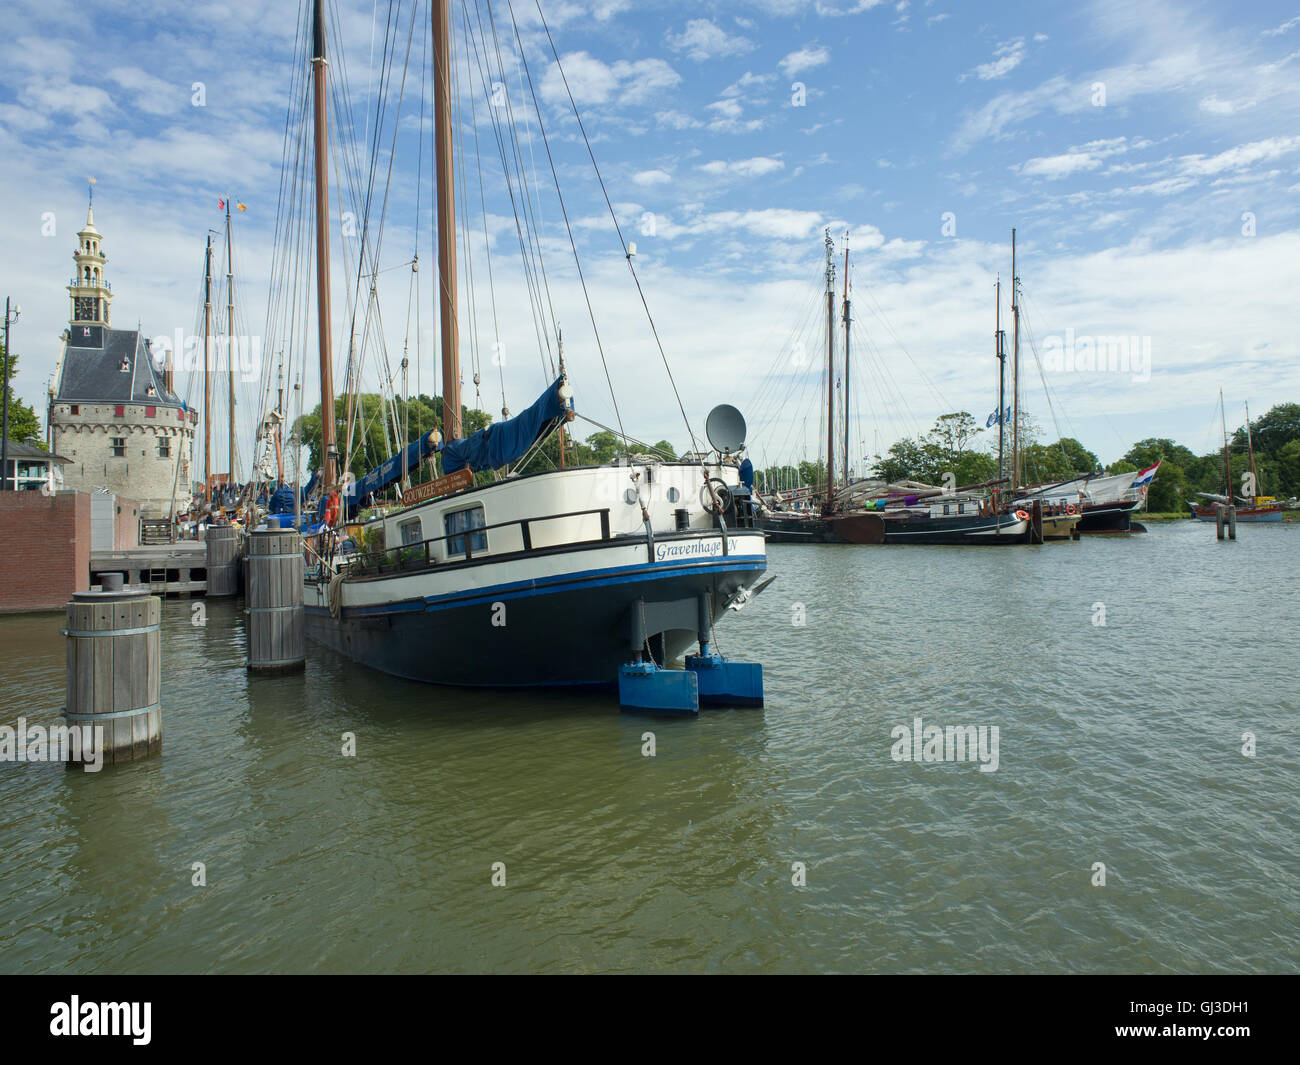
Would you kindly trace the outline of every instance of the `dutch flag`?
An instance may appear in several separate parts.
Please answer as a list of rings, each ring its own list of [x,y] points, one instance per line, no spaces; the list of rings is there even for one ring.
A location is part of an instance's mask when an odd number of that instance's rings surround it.
[[[1134,488],[1141,488],[1149,486],[1153,481],[1160,462],[1158,461],[1155,465],[1139,472],[1131,486]]]

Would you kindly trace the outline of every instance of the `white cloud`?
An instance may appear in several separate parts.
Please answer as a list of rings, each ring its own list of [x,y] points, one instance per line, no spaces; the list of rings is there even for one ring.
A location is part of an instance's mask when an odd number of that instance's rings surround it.
[[[1275,137],[1238,146],[1210,157],[1198,155],[1187,156],[1182,159],[1182,168],[1186,174],[1198,176],[1216,175],[1227,171],[1241,171],[1259,161],[1271,160],[1300,149],[1300,136],[1287,137]]]
[[[995,49],[995,58],[990,62],[978,65],[972,73],[980,80],[994,80],[1005,76],[1021,64],[1025,56],[1025,45],[1023,37],[1001,43]],[[963,75],[964,78],[970,75]]]
[[[670,183],[672,179],[670,174],[660,169],[652,169],[635,173],[631,179],[634,184],[643,187],[651,187],[662,184]]]
[[[137,109],[151,115],[159,115],[175,113],[190,104],[191,89],[189,84],[182,85],[169,82],[137,67],[118,67],[108,71],[108,77],[126,91]]]
[[[675,51],[684,52],[691,60],[702,61],[713,57],[741,55],[751,50],[756,46],[745,37],[731,35],[708,19],[691,19],[681,34],[667,34],[668,46]]]
[[[783,169],[785,165],[781,159],[761,156],[748,159],[728,161],[716,160],[702,165],[699,169],[712,176],[719,177],[731,176],[744,177],[757,177]]]
[[[1262,35],[1268,37],[1280,36],[1288,32],[1293,28],[1300,24],[1300,16],[1297,16],[1284,22],[1278,26],[1272,29],[1264,31]]]
[[[1218,115],[1230,115],[1254,105],[1255,100],[1249,100],[1238,102],[1222,99],[1215,94],[1200,99],[1199,108],[1208,113]]]
[[[699,127],[703,124],[698,120],[682,112],[675,110],[657,111],[655,117],[657,123],[671,129],[680,130]]]
[[[666,61],[657,58],[632,61],[621,60],[608,64],[584,51],[565,54],[562,58],[563,74],[554,62],[550,65],[542,79],[541,94],[548,102],[567,104],[569,91],[579,106],[613,104],[621,106],[641,103],[675,88],[682,79]]]
[[[1078,172],[1095,169],[1101,165],[1100,160],[1086,152],[1071,152],[1052,156],[1030,159],[1019,168],[1019,172],[1025,176],[1059,179]]]
[[[830,58],[828,49],[822,46],[806,46],[798,50],[788,53],[778,64],[786,77],[793,78],[803,71],[810,70],[828,63]]]

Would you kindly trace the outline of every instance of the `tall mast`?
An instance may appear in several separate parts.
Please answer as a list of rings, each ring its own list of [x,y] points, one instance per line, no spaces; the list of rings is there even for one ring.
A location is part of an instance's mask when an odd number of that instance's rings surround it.
[[[995,355],[999,362],[999,381],[997,419],[999,432],[998,451],[998,475],[1000,479],[1005,476],[1004,455],[1005,421],[1004,417],[1005,403],[1004,393],[1005,389],[1005,366],[1006,356],[1003,332],[1000,327],[1000,275],[996,283],[995,340]]]
[[[1230,456],[1226,427],[1226,415],[1222,390],[1220,390],[1221,419],[1224,447],[1225,477],[1226,481],[1225,488],[1225,494],[1229,504],[1234,502],[1234,494],[1232,488],[1232,478]]]
[[[281,353],[278,366],[277,411],[279,415],[275,428],[275,438],[277,469],[277,485],[284,483],[282,432],[284,417],[283,354]]]
[[[849,395],[850,379],[850,326],[851,322],[849,292],[849,256],[848,239],[846,233],[845,244],[843,288],[844,361],[844,390],[843,394],[844,428],[844,447],[843,451],[844,483],[846,489],[849,483],[850,441]]]
[[[1016,271],[1016,248],[1015,244],[1016,230],[1012,228],[1012,300],[1013,322],[1013,403],[1012,448],[1012,489],[1021,487],[1021,462],[1018,430],[1019,416],[1019,323],[1020,319],[1018,295],[1019,281]]]
[[[211,501],[211,450],[212,446],[211,429],[212,389],[211,373],[213,369],[211,334],[211,293],[212,241],[210,231],[208,235],[205,257],[204,304],[204,345],[203,349],[204,369],[203,373],[204,387],[204,501]]]
[[[322,0],[314,0],[312,61],[314,118],[314,156],[318,333],[321,397],[321,445],[323,461],[323,492],[332,489],[336,479],[336,458],[334,396],[332,376],[328,188],[327,74],[325,19]]]
[[[438,252],[439,256],[439,301],[444,441],[462,438],[458,345],[454,187],[450,76],[449,0],[432,0],[431,15],[433,43]]]
[[[834,287],[835,275],[834,250],[828,227],[825,232],[826,260],[827,327],[827,486],[825,505],[828,512],[834,493],[834,397],[833,384],[834,350],[835,294]]]
[[[234,313],[233,272],[230,201],[228,196],[226,202],[227,288],[228,301],[227,310],[228,409],[228,452],[229,456],[228,485],[233,486],[236,482],[235,460],[236,456],[235,430],[236,414],[235,385],[235,363],[236,349]]]
[[[1255,458],[1253,450],[1253,441],[1250,422],[1248,402],[1245,404],[1246,420],[1246,427],[1248,442],[1249,456],[1252,484],[1252,497],[1251,502],[1254,503],[1254,498],[1261,494],[1256,469]]]

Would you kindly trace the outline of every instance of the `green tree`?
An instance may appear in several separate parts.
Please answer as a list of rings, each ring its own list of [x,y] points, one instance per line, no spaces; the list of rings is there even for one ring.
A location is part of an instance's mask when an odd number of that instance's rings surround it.
[[[9,361],[8,370],[9,376],[8,439],[17,442],[29,442],[42,450],[46,449],[39,419],[32,407],[22,401],[14,392],[14,379],[18,371],[19,356],[15,353]],[[0,341],[0,361],[4,356],[4,345]]]
[[[1287,442],[1279,450],[1277,456],[1277,471],[1281,489],[1276,494],[1288,497],[1300,495],[1300,437]]]
[[[1057,445],[1064,453],[1066,459],[1073,473],[1078,474],[1092,473],[1101,468],[1096,454],[1086,449],[1076,438],[1064,437],[1058,441]]]
[[[365,393],[356,397],[354,413],[356,424],[351,457],[347,467],[357,478],[382,463],[397,450],[387,404],[377,393]],[[402,428],[403,447],[424,433],[441,425],[442,398],[422,395],[407,400],[396,400],[398,425]],[[321,445],[321,411],[319,404],[311,413],[303,415],[295,422],[294,431],[309,450],[311,469],[320,469],[323,464]],[[462,406],[462,426],[466,435],[486,427],[491,421],[490,416],[479,410]],[[335,399],[335,439],[341,451],[346,444],[347,401],[344,395]],[[428,472],[412,471],[412,480],[427,480]]]
[[[1251,434],[1256,452],[1276,456],[1287,443],[1300,438],[1300,403],[1277,404],[1265,414],[1251,422]],[[1244,426],[1235,431],[1232,438],[1232,450],[1244,453],[1248,446]]]
[[[979,484],[997,478],[997,461],[994,456],[977,451],[970,451],[962,455],[955,465],[953,472],[958,486]]]

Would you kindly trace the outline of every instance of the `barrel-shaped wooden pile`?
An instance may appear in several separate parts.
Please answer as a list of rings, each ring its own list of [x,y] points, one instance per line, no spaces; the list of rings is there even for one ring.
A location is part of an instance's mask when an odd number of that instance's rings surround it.
[[[119,574],[105,577],[103,590],[76,593],[67,606],[67,669],[65,717],[69,728],[90,726],[102,728],[103,759],[110,764],[145,758],[161,751],[160,672],[160,599],[139,588],[123,588]]]
[[[302,669],[305,663],[304,561],[300,536],[294,529],[269,528],[252,532],[248,539],[246,600],[248,661],[248,670],[260,673],[290,672]]]
[[[239,580],[239,553],[238,528],[228,525],[208,526],[206,534],[207,578],[206,596],[211,597],[227,597],[237,595]]]

